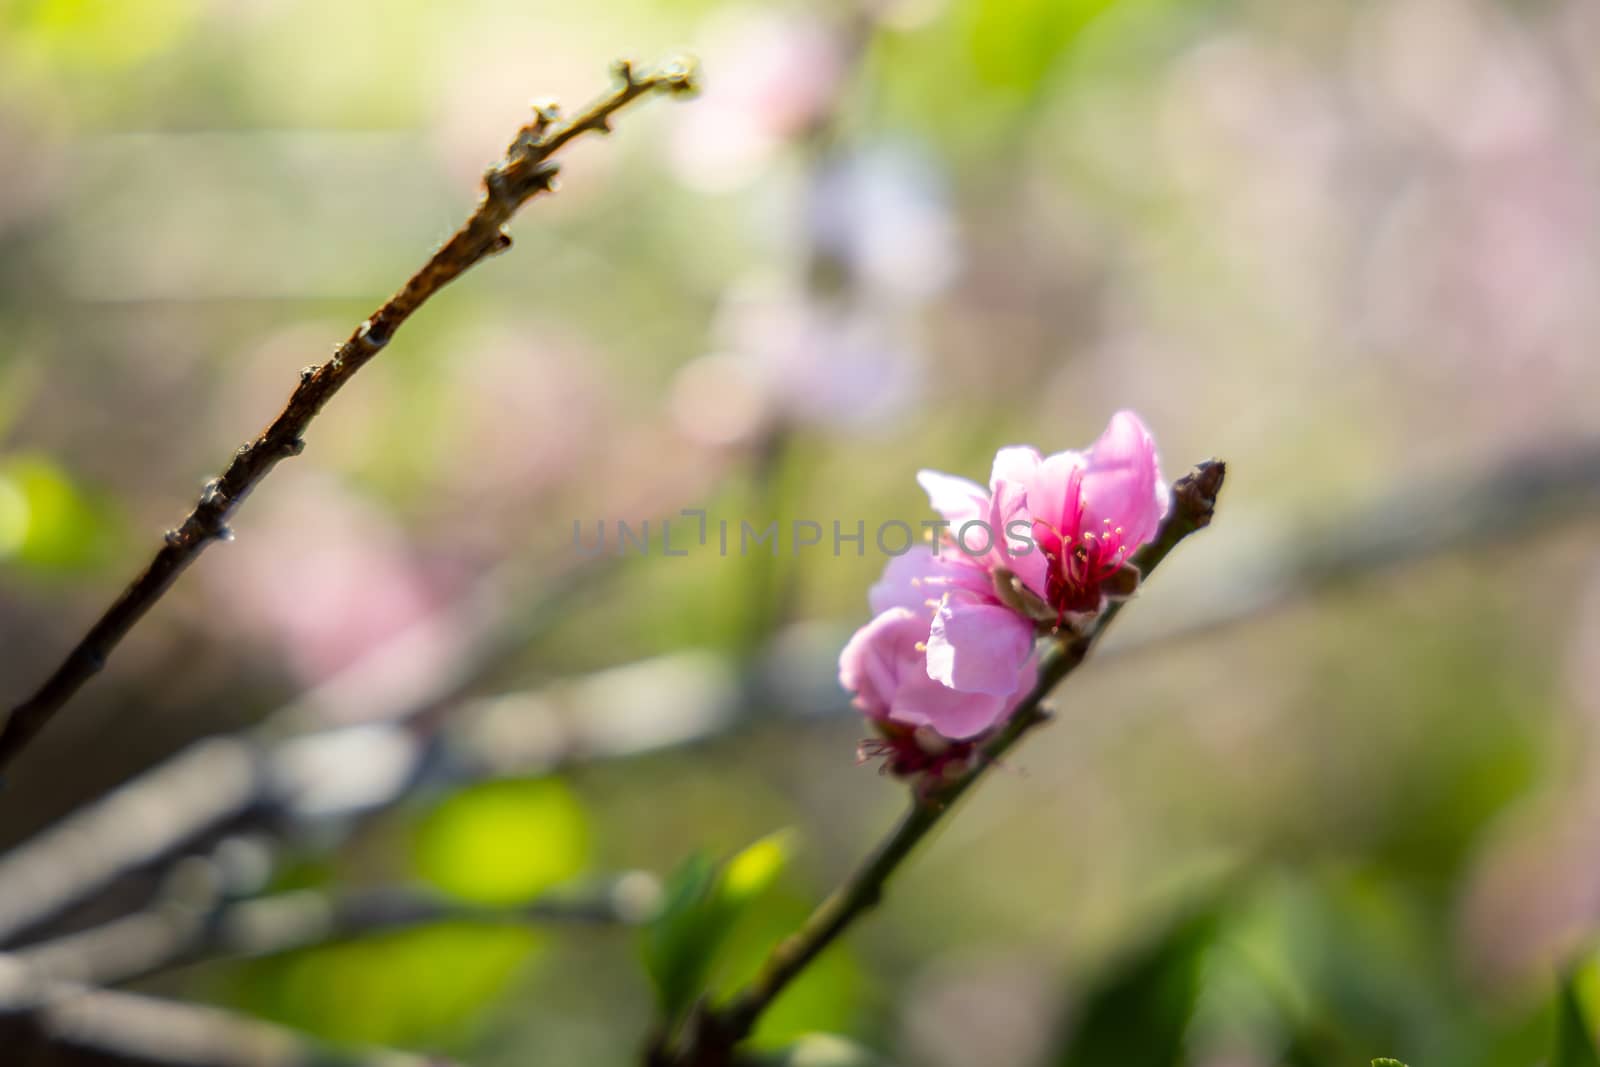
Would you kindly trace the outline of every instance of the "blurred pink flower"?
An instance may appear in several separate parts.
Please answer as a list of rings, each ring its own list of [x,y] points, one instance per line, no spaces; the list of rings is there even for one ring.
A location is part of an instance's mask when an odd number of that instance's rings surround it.
[[[875,143],[840,155],[819,168],[809,207],[809,236],[815,247],[848,269],[852,282],[862,290],[889,303],[913,304],[937,297],[954,281],[960,267],[960,249],[945,187],[945,177],[936,159],[916,146],[898,143]]]
[[[716,73],[706,80],[700,99],[683,113],[673,148],[674,165],[683,181],[701,190],[716,192],[734,189],[753,178],[782,146],[817,122],[830,107],[839,86],[844,66],[837,37],[823,21],[799,9],[782,13],[743,10],[720,14],[699,37],[703,43],[699,51],[707,69]]]
[[[743,395],[751,412],[739,421],[752,429],[767,420],[845,428],[876,428],[892,421],[912,406],[921,390],[922,356],[893,317],[872,306],[853,306],[840,301],[818,299],[797,286],[753,278],[728,290],[712,327],[719,357],[713,366],[720,385],[710,392],[709,402],[719,407],[727,396]],[[695,421],[721,426],[722,417],[703,418],[705,400],[684,411],[687,432],[700,436]],[[695,375],[709,369],[696,365]]]
[[[249,637],[271,645],[303,684],[319,683],[437,613],[449,591],[431,576],[388,513],[325,475],[305,471],[285,473],[285,492],[267,498],[241,522],[239,542],[233,547],[232,562],[213,592],[230,607],[223,615],[236,621]],[[417,655],[418,660],[445,662],[447,633]],[[345,708],[340,711],[359,718],[363,709]],[[425,675],[429,663],[412,664]]]

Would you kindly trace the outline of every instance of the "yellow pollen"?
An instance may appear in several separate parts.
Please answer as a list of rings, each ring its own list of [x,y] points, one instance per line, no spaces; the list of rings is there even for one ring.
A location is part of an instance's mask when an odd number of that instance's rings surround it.
[[[914,646],[916,651],[925,653],[928,647],[926,642],[919,642]]]

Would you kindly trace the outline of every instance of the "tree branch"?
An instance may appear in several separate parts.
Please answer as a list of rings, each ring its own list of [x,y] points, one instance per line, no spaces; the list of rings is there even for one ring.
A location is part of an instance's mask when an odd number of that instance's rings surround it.
[[[114,991],[97,990],[69,982],[38,982],[23,968],[0,957],[0,1048],[4,1048],[8,1067],[313,1067],[449,1067],[448,1060],[386,1051],[356,1052],[331,1048],[305,1034],[215,1008]]]
[[[339,891],[303,890],[239,900],[226,898],[220,879],[186,878],[187,885],[140,912],[12,952],[8,961],[23,966],[36,981],[112,986],[188,965],[230,958],[265,956],[448,920],[487,925],[635,925],[652,915],[659,900],[659,881],[646,871],[630,871],[578,891],[555,892],[520,905],[486,906],[455,900],[421,888],[399,886]]]
[[[1124,605],[1114,600],[1101,614],[1090,631],[1076,638],[1064,637],[1048,649],[1040,665],[1038,680],[999,733],[982,745],[970,769],[935,787],[916,792],[911,807],[892,831],[846,882],[818,906],[799,931],[776,946],[751,984],[733,996],[724,1008],[703,1010],[690,1024],[689,1044],[662,1062],[683,1067],[728,1067],[735,1046],[751,1033],[760,1016],[790,982],[857,919],[877,906],[891,877],[914,849],[941,820],[959,798],[1027,734],[1050,717],[1043,704],[1058,684],[1081,664]],[[1146,577],[1185,537],[1209,524],[1225,473],[1225,464],[1210,460],[1173,484],[1173,508],[1157,537],[1136,556],[1133,562]]]
[[[407,319],[440,289],[482,260],[509,248],[512,240],[503,228],[526,200],[553,189],[558,168],[550,157],[583,133],[609,131],[611,116],[632,102],[655,91],[683,93],[694,89],[694,69],[686,62],[670,63],[655,71],[637,71],[626,61],[616,64],[617,85],[571,118],[563,121],[554,108],[541,109],[516,135],[502,160],[484,174],[484,197],[470,217],[388,301],[364,321],[324,364],[305,367],[284,409],[258,436],[241,446],[223,472],[208,484],[190,514],[171,532],[149,565],[115,601],[35,693],[12,710],[0,735],[0,772],[4,771],[45,725],[105,663],[111,652],[211,542],[230,538],[230,515],[281,460],[302,454],[304,433],[322,408],[368,362],[384,348]]]

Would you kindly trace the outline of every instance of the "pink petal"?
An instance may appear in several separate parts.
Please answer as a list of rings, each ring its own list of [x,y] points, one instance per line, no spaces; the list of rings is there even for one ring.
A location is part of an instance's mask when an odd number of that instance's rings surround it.
[[[1116,413],[1090,451],[1082,486],[1084,512],[1082,529],[1098,533],[1107,522],[1113,527],[1122,527],[1122,541],[1131,551],[1146,543],[1154,536],[1167,509],[1168,491],[1160,475],[1158,458],[1152,436],[1136,414],[1125,410]]]
[[[1029,446],[1009,446],[998,451],[993,464],[990,485],[991,493],[996,493],[1003,482],[1023,486],[1032,476],[1042,461],[1039,451]]]
[[[869,603],[874,614],[898,607],[908,609],[925,619],[931,619],[933,606],[928,601],[937,602],[947,590],[966,589],[981,595],[992,588],[992,583],[974,561],[968,559],[957,550],[946,547],[937,558],[929,546],[917,545],[905,554],[890,559],[879,582],[869,589]]]
[[[929,677],[951,688],[965,692],[1004,696],[1014,694],[1018,686],[1018,672],[1032,651],[1034,625],[1008,608],[994,604],[963,602],[948,594],[934,617],[927,643],[927,672]]]
[[[1027,506],[1027,480],[1010,480],[999,474],[1002,460],[997,456],[994,488],[990,506],[989,525],[994,534],[995,548],[985,561],[992,567],[1003,566],[1019,576],[1027,587],[1040,597],[1046,596],[1048,557],[1040,548],[1033,529],[1032,515]],[[1037,455],[1033,453],[1034,466],[1024,469],[1030,477],[1036,467]],[[1018,452],[1033,450],[1013,449],[1005,451]]]
[[[1035,521],[1062,539],[1069,540],[1076,536],[1079,513],[1080,485],[1089,463],[1082,453],[1066,451],[1051,455],[1043,460],[1027,483],[1026,504]]]
[[[917,481],[929,496],[931,506],[955,527],[974,518],[982,518],[987,509],[988,493],[981,487],[969,480],[931,470],[923,470],[918,473]]]
[[[855,705],[871,718],[886,718],[905,677],[916,673],[927,674],[925,668],[919,672],[906,671],[906,662],[920,663],[923,655],[915,646],[926,640],[928,624],[905,609],[895,608],[878,615],[856,631],[841,653],[839,671],[840,684],[855,696]]]
[[[948,688],[928,677],[924,671],[922,678],[909,678],[897,694],[890,716],[893,720],[912,726],[928,726],[942,736],[952,740],[963,740],[984,732],[1007,715],[1013,701],[1008,697],[962,692]]]

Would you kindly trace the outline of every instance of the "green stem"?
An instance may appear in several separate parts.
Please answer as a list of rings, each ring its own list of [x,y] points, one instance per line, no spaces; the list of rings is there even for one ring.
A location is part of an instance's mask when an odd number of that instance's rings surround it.
[[[1084,634],[1062,636],[1044,653],[1037,682],[1002,729],[982,745],[967,771],[934,788],[915,792],[912,805],[889,834],[844,883],[817,907],[800,929],[775,947],[754,980],[719,1010],[704,1010],[691,1029],[690,1042],[674,1062],[683,1067],[718,1067],[731,1061],[733,1047],[750,1034],[763,1012],[800,973],[861,916],[878,905],[892,876],[915,848],[953,807],[954,803],[1030,731],[1050,719],[1043,704],[1057,685],[1081,664],[1126,602],[1113,600]],[[1214,460],[1203,463],[1173,485],[1173,506],[1156,539],[1142,549],[1133,562],[1146,577],[1184,538],[1209,524],[1225,473],[1225,464]]]

